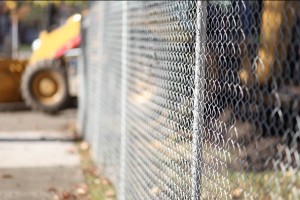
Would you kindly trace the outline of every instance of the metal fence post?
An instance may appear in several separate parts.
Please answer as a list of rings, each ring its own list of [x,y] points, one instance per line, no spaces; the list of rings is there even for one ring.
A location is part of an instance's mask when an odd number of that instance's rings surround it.
[[[201,141],[201,136],[202,132],[201,129],[203,126],[203,121],[204,97],[204,89],[204,80],[203,78],[205,74],[205,57],[206,23],[206,1],[197,1],[197,8],[196,31],[196,47],[195,51],[196,55],[195,70],[195,77],[194,84],[195,82],[194,95],[193,123],[193,139],[192,143],[193,147],[192,149],[193,153],[192,169],[192,200],[199,200],[201,195],[201,187],[200,189],[201,181],[201,164],[202,156]]]
[[[101,67],[103,66],[104,44],[104,39],[105,41],[104,34],[105,29],[106,11],[105,7],[107,3],[108,2],[98,2],[99,9],[100,15],[100,20],[98,21],[99,25],[98,30],[99,30],[98,35],[99,33],[99,41],[97,41],[99,44],[98,55],[100,59],[98,60],[98,64],[94,72],[94,79],[96,83],[95,94],[95,106],[94,111],[96,114],[95,118],[94,133],[93,140],[95,156],[94,158],[96,158],[96,163],[99,164],[99,162],[104,162],[102,158],[104,156],[99,154],[99,141],[101,140],[100,133],[101,128],[99,125],[99,121],[101,120],[100,115],[100,110],[101,92],[99,87],[101,83],[99,76],[100,76]],[[102,167],[105,164],[101,163]]]
[[[126,169],[125,171],[126,163],[126,132],[126,101],[127,95],[126,97],[127,91],[127,72],[126,68],[127,64],[127,52],[126,54],[127,48],[127,1],[123,1],[122,4],[123,9],[122,10],[122,61],[122,65],[121,96],[121,144],[120,153],[120,178],[119,199],[121,200],[125,200],[125,177]]]

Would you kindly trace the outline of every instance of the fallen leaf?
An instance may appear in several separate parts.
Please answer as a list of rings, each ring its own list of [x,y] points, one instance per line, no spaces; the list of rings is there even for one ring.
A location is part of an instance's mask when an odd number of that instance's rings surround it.
[[[60,200],[59,196],[55,194],[52,199],[53,200]]]
[[[63,199],[67,199],[71,197],[71,194],[68,192],[64,191],[63,193],[62,191],[62,195]]]
[[[83,188],[77,188],[76,191],[77,194],[82,195],[86,194],[88,192]]]
[[[151,193],[155,195],[158,194],[160,190],[159,187],[154,187],[151,189]]]
[[[49,192],[52,192],[56,193],[57,191],[58,190],[54,187],[50,187],[46,190]]]
[[[238,189],[234,189],[232,192],[232,195],[234,199],[238,199],[241,198],[243,190],[239,188],[236,188]]]
[[[88,190],[88,186],[85,184],[80,184],[76,189],[76,191],[75,189],[76,194],[83,195],[87,194]]]
[[[85,151],[89,149],[89,144],[86,142],[81,142],[80,147],[79,145],[80,150]]]
[[[3,173],[2,178],[6,179],[10,179],[14,177],[10,174],[4,174]]]
[[[100,176],[99,175],[99,173],[97,167],[93,166],[92,167],[88,167],[86,170],[87,173],[90,173],[88,174],[94,177]]]
[[[286,173],[287,178],[288,177],[291,177],[292,173],[289,169]]]
[[[94,178],[94,184],[99,185],[101,183],[100,179],[96,178],[95,180]]]
[[[113,190],[109,190],[105,192],[105,197],[110,198],[115,197],[115,192]]]
[[[110,184],[109,180],[105,178],[102,178],[101,182],[103,183],[101,184],[105,186]]]

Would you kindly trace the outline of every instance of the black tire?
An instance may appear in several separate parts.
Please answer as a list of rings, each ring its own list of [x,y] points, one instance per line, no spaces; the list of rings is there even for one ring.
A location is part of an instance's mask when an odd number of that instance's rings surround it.
[[[26,68],[22,76],[21,83],[21,90],[22,96],[26,104],[34,110],[41,111],[48,113],[53,114],[60,110],[65,106],[69,99],[67,79],[65,68],[62,66],[62,62],[58,60],[44,60],[30,66],[26,67]],[[51,81],[55,83],[55,87],[57,91],[51,96],[46,96],[48,97],[37,95],[37,91],[41,86],[41,80],[36,80],[38,76],[42,77],[44,75],[49,76]],[[47,98],[53,98],[54,101],[46,102]]]

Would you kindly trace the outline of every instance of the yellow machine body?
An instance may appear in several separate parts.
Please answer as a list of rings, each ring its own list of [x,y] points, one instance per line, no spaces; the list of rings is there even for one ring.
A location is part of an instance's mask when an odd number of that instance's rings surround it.
[[[52,59],[61,57],[66,51],[79,45],[80,41],[80,26],[81,14],[75,14],[67,19],[66,23],[62,26],[48,33],[46,31],[42,31],[40,34],[36,44],[38,46],[34,50],[31,57],[30,56],[29,65],[33,64],[39,61],[44,60]]]
[[[16,102],[21,101],[20,86],[20,82],[22,74],[27,63],[27,61],[15,60],[13,60],[9,58],[0,58],[0,81],[1,79],[0,88],[0,103],[7,102]]]
[[[251,74],[251,64],[249,63],[244,64],[244,68],[241,69],[240,73],[240,77],[241,81],[245,84],[252,80],[256,80],[260,85],[264,85],[269,81],[272,69],[276,75],[278,70],[280,68],[279,63],[275,62],[274,63],[275,59],[282,60],[286,59],[286,55],[285,51],[290,43],[291,38],[287,36],[281,39],[279,36],[280,32],[290,32],[296,21],[294,17],[292,12],[288,12],[284,13],[284,11],[288,10],[287,6],[296,7],[296,1],[289,5],[287,1],[263,1],[264,9],[262,15],[262,22],[260,36],[260,40],[258,54],[258,58],[255,64],[257,66],[254,74]],[[278,53],[279,57],[276,57],[276,50]]]

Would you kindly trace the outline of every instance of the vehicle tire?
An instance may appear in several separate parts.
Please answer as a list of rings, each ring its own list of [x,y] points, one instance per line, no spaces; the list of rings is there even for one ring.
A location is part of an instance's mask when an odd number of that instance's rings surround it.
[[[58,60],[43,60],[31,66],[26,67],[21,80],[21,90],[22,96],[28,106],[35,110],[41,111],[53,114],[55,113],[64,107],[68,101],[69,97],[68,91],[67,78],[65,69],[62,65],[62,62]]]

